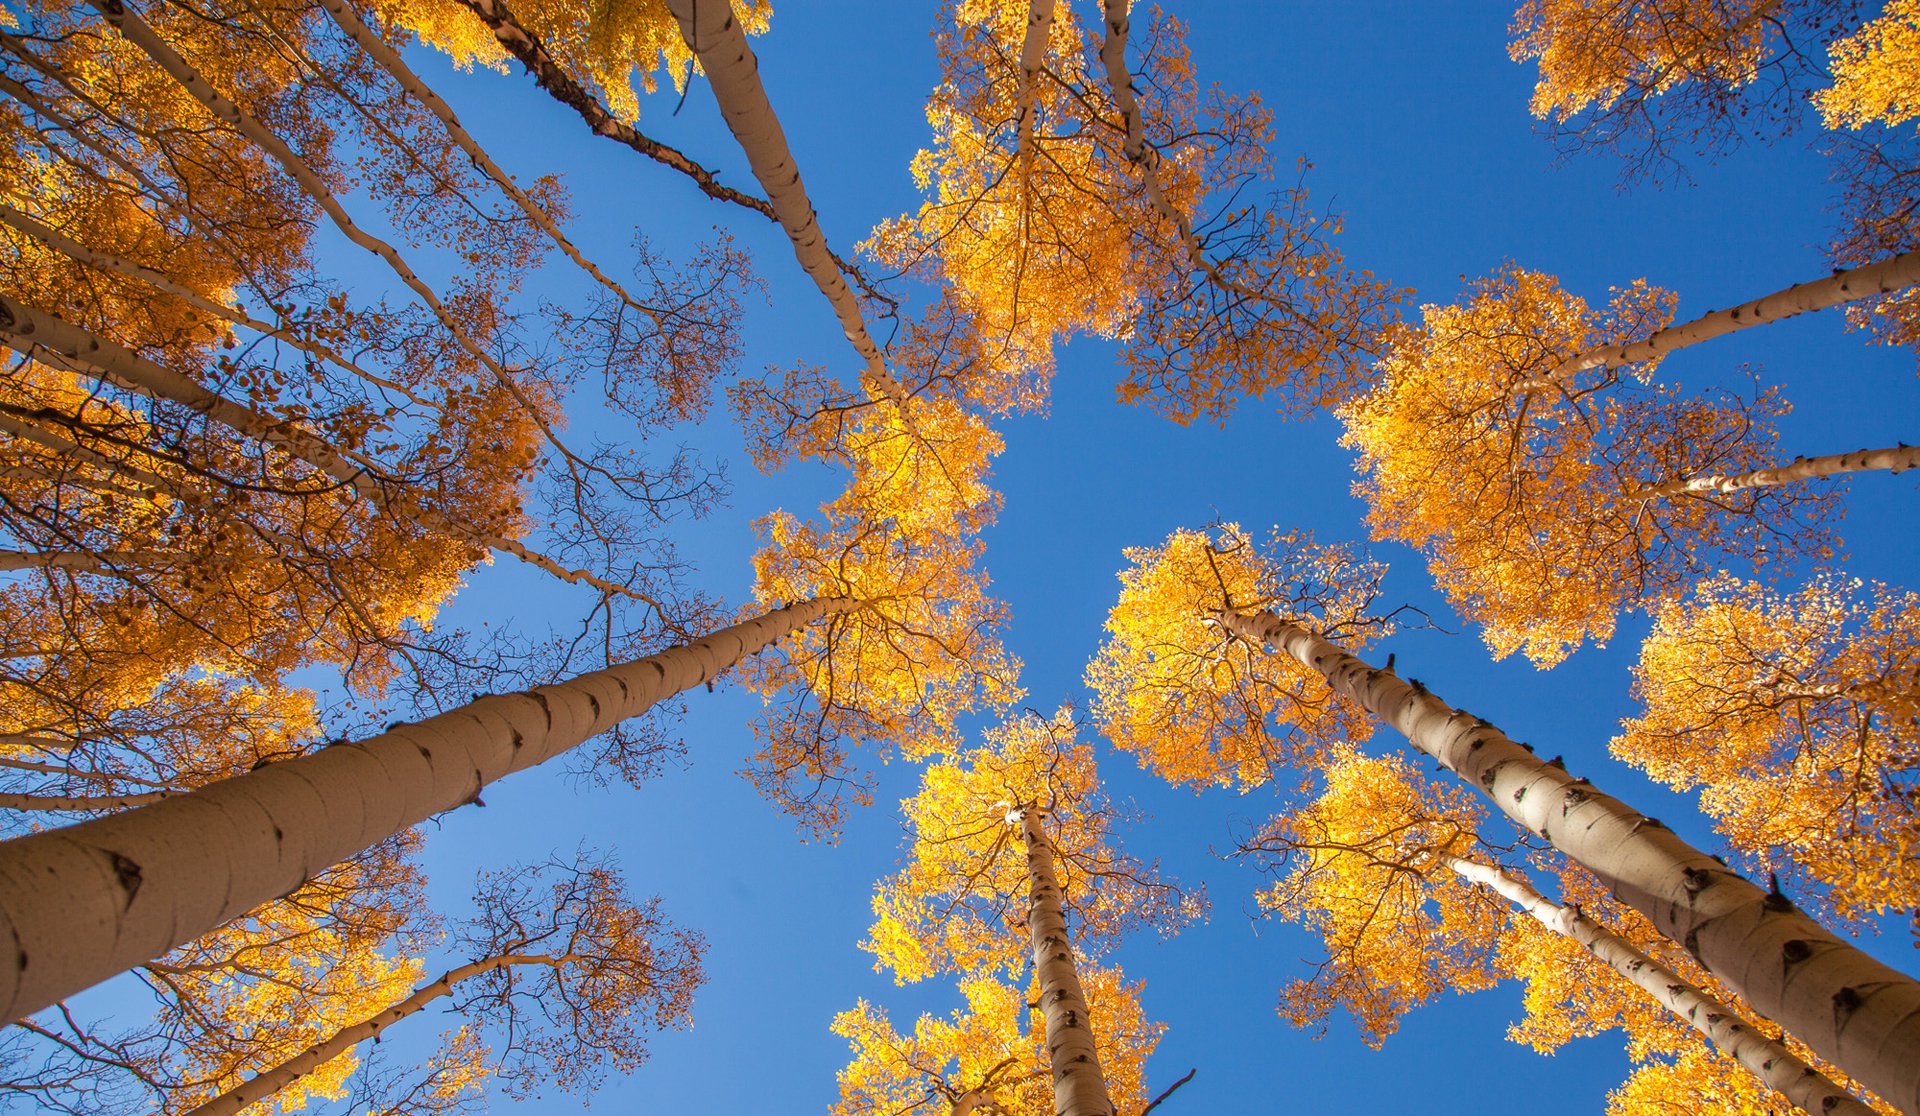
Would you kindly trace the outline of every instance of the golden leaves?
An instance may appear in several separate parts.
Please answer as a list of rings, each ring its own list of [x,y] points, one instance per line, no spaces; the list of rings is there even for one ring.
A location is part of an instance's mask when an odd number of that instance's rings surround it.
[[[1920,817],[1914,806],[1915,745],[1909,727],[1920,707],[1920,596],[1827,576],[1787,595],[1725,576],[1700,585],[1693,599],[1661,608],[1635,671],[1635,686],[1646,712],[1626,721],[1612,745],[1615,754],[1677,789],[1701,788],[1701,805],[1732,844],[1769,870],[1802,874],[1820,885],[1835,913],[1848,920],[1920,907]]]
[[[1920,115],[1920,3],[1915,0],[1891,0],[1878,17],[1866,23],[1853,35],[1834,41],[1829,48],[1833,86],[1814,93],[1813,98],[1828,128],[1861,128],[1873,122],[1896,126]]]
[[[1192,786],[1259,786],[1297,762],[1310,765],[1371,735],[1370,718],[1348,703],[1336,701],[1322,676],[1284,657],[1233,641],[1212,621],[1218,610],[1274,609],[1327,633],[1345,631],[1350,642],[1363,645],[1369,633],[1362,621],[1383,569],[1339,545],[1316,545],[1307,535],[1274,535],[1265,554],[1237,524],[1224,524],[1210,532],[1177,530],[1162,547],[1127,550],[1120,597],[1106,624],[1108,639],[1086,672],[1087,685],[1095,692],[1094,716],[1110,739],[1164,779]]]
[[[1760,465],[1772,449],[1772,420],[1786,409],[1773,393],[1694,398],[1653,382],[1649,366],[1609,370],[1583,354],[1642,337],[1667,324],[1674,296],[1639,281],[1618,291],[1604,314],[1564,290],[1553,277],[1511,266],[1473,285],[1461,304],[1423,307],[1423,324],[1396,329],[1381,363],[1382,379],[1371,392],[1340,409],[1344,444],[1361,453],[1356,491],[1367,499],[1373,535],[1421,547],[1441,589],[1465,618],[1480,625],[1497,658],[1521,650],[1540,667],[1555,665],[1585,641],[1606,642],[1621,610],[1653,603],[1679,590],[1704,555],[1760,557],[1767,535],[1800,533],[1795,545],[1818,548],[1822,493],[1816,489],[1749,491],[1730,499],[1648,498],[1638,490],[1706,472],[1737,472]]]

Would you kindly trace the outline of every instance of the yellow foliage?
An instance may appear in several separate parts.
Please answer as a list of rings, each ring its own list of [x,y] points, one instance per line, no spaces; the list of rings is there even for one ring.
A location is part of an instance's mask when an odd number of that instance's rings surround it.
[[[1673,788],[1701,790],[1701,805],[1732,844],[1765,868],[1817,881],[1838,915],[1852,920],[1920,907],[1920,815],[1915,808],[1915,746],[1909,726],[1920,712],[1920,596],[1876,584],[1822,577],[1790,595],[1724,576],[1701,586],[1692,601],[1669,604],[1659,612],[1636,669],[1636,690],[1646,712],[1625,722],[1613,753]]]
[[[676,90],[682,89],[690,66],[698,67],[682,38],[679,24],[662,0],[615,0],[586,6],[557,0],[520,0],[512,5],[513,16],[574,76],[595,84],[615,117],[630,120],[638,117],[640,91],[654,92],[659,72],[666,72]],[[504,71],[508,56],[485,24],[454,0],[383,0],[377,9],[383,19],[418,35],[423,42],[450,55],[462,68],[477,64]],[[761,34],[770,26],[771,8],[769,0],[749,0],[734,7],[734,15],[747,34]]]
[[[1494,946],[1507,921],[1501,899],[1445,869],[1436,858],[1474,856],[1475,829],[1485,809],[1463,789],[1433,786],[1399,759],[1375,759],[1349,754],[1325,770],[1325,788],[1317,800],[1267,823],[1246,848],[1288,864],[1285,876],[1256,895],[1262,910],[1300,924],[1323,939],[1329,956],[1311,979],[1295,982],[1281,991],[1279,1014],[1295,1026],[1322,1025],[1335,1008],[1351,1013],[1365,1040],[1376,1048],[1397,1028],[1400,1015],[1448,990],[1473,991],[1492,986],[1499,975],[1492,962]]]
[[[1664,93],[1687,81],[1703,81],[1734,89],[1755,81],[1767,46],[1767,26],[1762,18],[1778,0],[1641,0],[1625,4],[1610,0],[1525,0],[1513,18],[1509,53],[1515,61],[1537,60],[1540,77],[1529,106],[1536,117],[1565,119],[1591,107],[1608,109],[1630,92]]]
[[[1047,721],[1029,714],[988,733],[985,745],[925,769],[920,792],[902,805],[913,843],[908,865],[882,883],[873,901],[877,919],[864,945],[903,984],[944,972],[1016,972],[1027,962],[1029,877],[1017,809],[1042,808],[1044,829],[1053,845],[1061,891],[1079,954],[1133,927],[1148,925],[1168,932],[1198,912],[1196,903],[1153,879],[1150,870],[1119,853],[1114,843],[1112,810],[1100,796],[1091,746],[1073,743],[1075,722],[1065,707]]]
[[[1540,667],[1553,666],[1587,640],[1605,644],[1620,612],[1679,592],[1705,553],[1763,557],[1771,522],[1799,519],[1796,545],[1817,548],[1821,489],[1749,491],[1732,497],[1639,498],[1634,490],[1710,472],[1741,472],[1770,458],[1774,418],[1787,409],[1770,391],[1748,400],[1687,395],[1652,382],[1651,367],[1561,373],[1561,364],[1594,349],[1638,339],[1667,324],[1675,298],[1641,281],[1617,292],[1607,313],[1598,313],[1545,274],[1510,267],[1473,285],[1465,302],[1423,308],[1423,323],[1393,332],[1375,389],[1341,409],[1344,444],[1360,452],[1358,492],[1367,500],[1373,535],[1423,548],[1440,588],[1463,617],[1479,625],[1497,658],[1521,650]]]
[[[864,1002],[835,1018],[833,1032],[848,1039],[855,1057],[839,1076],[841,1096],[833,1116],[947,1116],[955,1099],[971,1090],[1006,1116],[1050,1116],[1055,1110],[1041,1013],[1027,1010],[1038,989],[1020,990],[988,975],[972,974],[958,981],[967,1006],[946,1018],[921,1015],[909,1036],[896,1033],[883,1009]],[[1080,971],[1101,1069],[1117,1112],[1138,1112],[1145,1104],[1144,1065],[1166,1027],[1146,1020],[1138,1000],[1143,984],[1126,982],[1117,969],[1084,965]]]
[[[1829,47],[1833,86],[1815,93],[1812,97],[1828,128],[1860,128],[1875,122],[1896,126],[1920,115],[1920,0],[1890,0],[1882,12],[1853,35],[1836,40]]]
[[[1334,697],[1323,676],[1291,660],[1232,640],[1212,619],[1219,610],[1269,610],[1359,647],[1375,634],[1359,622],[1370,603],[1382,569],[1343,546],[1314,544],[1307,535],[1274,535],[1265,555],[1237,524],[1224,524],[1210,532],[1177,530],[1162,547],[1127,550],[1120,598],[1106,622],[1108,639],[1086,672],[1095,718],[1116,745],[1135,754],[1144,766],[1177,785],[1250,787],[1264,783],[1291,765],[1320,763],[1370,735],[1373,723],[1362,711]]]
[[[833,832],[841,815],[840,793],[850,785],[855,801],[866,801],[865,788],[847,768],[849,742],[884,744],[916,759],[957,748],[956,717],[978,709],[1003,709],[1019,698],[1018,661],[1007,654],[997,637],[1005,607],[986,595],[986,577],[973,569],[981,546],[936,533],[908,535],[860,520],[835,520],[817,527],[777,511],[756,523],[766,546],[756,557],[755,597],[761,608],[816,598],[848,597],[859,606],[797,632],[774,654],[759,655],[742,668],[745,684],[769,702],[784,694],[783,705],[755,724],[762,745],[748,772],[762,792],[803,817],[819,832]]]

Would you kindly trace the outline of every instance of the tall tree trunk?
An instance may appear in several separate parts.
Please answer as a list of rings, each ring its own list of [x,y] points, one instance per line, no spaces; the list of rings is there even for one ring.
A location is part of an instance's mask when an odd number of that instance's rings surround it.
[[[1635,489],[1627,494],[1630,498],[1639,501],[1703,494],[1729,494],[1748,489],[1775,487],[1798,481],[1847,473],[1880,470],[1896,473],[1920,466],[1920,447],[1902,446],[1894,448],[1864,449],[1852,453],[1796,458],[1792,463],[1733,474],[1709,474],[1679,479]]]
[[[1710,312],[1694,320],[1664,328],[1636,341],[1593,349],[1566,359],[1540,378],[1518,382],[1512,389],[1517,392],[1544,388],[1575,374],[1592,369],[1610,369],[1658,359],[1675,350],[1745,329],[1809,312],[1882,295],[1920,282],[1920,250],[1913,250],[1877,263],[1835,272],[1829,277],[1798,284],[1725,310]]]
[[[665,0],[680,24],[683,38],[702,66],[724,117],[791,242],[797,260],[829,302],[847,338],[864,362],[862,377],[871,390],[890,399],[906,414],[906,390],[888,371],[883,356],[870,335],[857,299],[835,264],[780,123],[758,74],[757,60],[727,0]]]
[[[1055,873],[1053,849],[1042,822],[1042,807],[1030,804],[1018,812],[1027,853],[1030,905],[1028,918],[1033,962],[1039,989],[1038,1006],[1043,1013],[1047,1051],[1051,1068],[1056,1116],[1114,1116],[1115,1111],[1100,1069],[1087,1002],[1077,973],[1071,940],[1065,925],[1061,890]]]
[[[31,812],[85,812],[127,809],[164,800],[181,792],[161,790],[120,795],[92,796],[59,796],[0,792],[0,808]]]
[[[1443,854],[1437,860],[1461,877],[1498,893],[1553,932],[1576,943],[1648,995],[1811,1116],[1873,1116],[1873,1110],[1789,1050],[1784,1043],[1767,1037],[1733,1010],[1579,910],[1550,900],[1518,873]]]
[[[478,791],[500,778],[552,758],[663,700],[709,679],[813,621],[857,607],[848,597],[796,603],[649,657],[521,693],[486,696],[460,708],[356,742],[339,744],[133,810],[0,843],[0,1019],[18,1019],[202,935],[299,886],[318,872],[437,813],[478,801]]]
[[[1233,635],[1257,647],[1273,646],[1326,678],[1332,687],[1405,735],[1416,748],[1482,791],[1513,821],[1543,838],[1607,883],[1617,897],[1649,918],[1659,931],[1685,948],[1765,1017],[1780,1024],[1828,1061],[1910,1116],[1920,1116],[1920,985],[1827,931],[1779,896],[1771,896],[1651,819],[1536,756],[1483,719],[1458,710],[1419,686],[1359,660],[1312,632],[1268,612],[1246,615],[1220,609],[1212,617]]]
[[[253,1104],[269,1098],[366,1039],[377,1038],[385,1028],[421,1010],[437,1000],[451,995],[456,983],[510,965],[559,965],[563,959],[540,955],[507,954],[450,969],[434,981],[415,990],[410,996],[373,1016],[345,1028],[284,1063],[264,1071],[180,1116],[235,1116]]]

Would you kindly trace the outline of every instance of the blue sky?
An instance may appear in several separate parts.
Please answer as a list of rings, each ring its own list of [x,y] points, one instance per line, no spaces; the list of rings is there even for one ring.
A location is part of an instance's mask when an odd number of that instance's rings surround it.
[[[1824,274],[1829,190],[1814,131],[1691,168],[1694,185],[1617,189],[1617,164],[1603,155],[1560,162],[1525,110],[1533,74],[1505,57],[1507,9],[1499,4],[1316,0],[1310,3],[1197,3],[1183,10],[1200,80],[1261,92],[1275,116],[1275,164],[1310,158],[1313,197],[1345,214],[1347,259],[1438,303],[1507,260],[1556,273],[1590,301],[1639,276],[1680,292],[1683,317]],[[600,1111],[820,1111],[848,1051],[826,1026],[860,996],[886,1003],[896,1020],[958,1006],[944,986],[896,989],[858,948],[873,882],[895,866],[901,837],[895,802],[915,786],[906,764],[883,769],[876,807],[855,815],[838,845],[806,844],[733,773],[748,752],[753,699],[725,689],[692,697],[685,765],[641,789],[583,790],[557,770],[518,775],[430,829],[427,864],[441,908],[457,915],[473,871],[587,844],[616,850],[636,890],[660,893],[674,919],[707,935],[709,976],[692,1031],[658,1037],[651,1064],[596,1097]],[[1305,972],[1317,945],[1296,930],[1248,918],[1256,875],[1218,857],[1237,823],[1273,812],[1265,796],[1172,791],[1104,752],[1108,786],[1151,816],[1128,844],[1211,894],[1213,919],[1168,941],[1135,940],[1116,955],[1170,1031],[1149,1073],[1153,1092],[1194,1067],[1199,1075],[1163,1112],[1329,1107],[1338,1111],[1466,1113],[1552,1101],[1565,1113],[1597,1112],[1627,1070],[1617,1034],[1583,1041],[1545,1059],[1501,1039],[1519,1009],[1518,986],[1443,1001],[1413,1013],[1381,1052],[1368,1051],[1342,1019],[1317,1043],[1274,1016],[1276,988]],[[1107,345],[1077,341],[1063,352],[1049,415],[1010,421],[996,477],[1006,508],[988,537],[987,570],[1014,614],[1010,641],[1035,708],[1085,698],[1078,680],[1116,593],[1121,550],[1215,518],[1310,529],[1323,539],[1363,538],[1350,458],[1330,418],[1288,422],[1251,403],[1223,428],[1183,428],[1113,401],[1118,372]],[[856,360],[772,225],[707,200],[679,178],[591,135],[521,74],[455,74],[436,55],[412,57],[500,161],[521,176],[559,170],[574,194],[573,236],[601,263],[622,261],[633,228],[673,252],[725,225],[753,256],[769,297],[748,302],[746,370],[810,360],[853,374]],[[844,254],[875,222],[916,205],[906,163],[927,138],[921,107],[935,74],[926,6],[787,0],[754,49],[829,237]],[[1611,648],[1584,651],[1551,673],[1489,658],[1475,634],[1449,616],[1413,552],[1381,545],[1390,598],[1427,608],[1449,632],[1411,632],[1382,647],[1444,698],[1484,715],[1703,843],[1712,841],[1690,807],[1607,758],[1606,742],[1630,707],[1628,673],[1644,621],[1629,617]],[[1787,453],[1819,454],[1912,439],[1920,405],[1911,354],[1869,347],[1831,314],[1755,331],[1681,355],[1666,370],[1691,386],[1731,383],[1749,360],[1796,405],[1781,434]],[[842,478],[816,467],[758,476],[722,415],[686,438],[730,463],[731,506],[677,533],[705,587],[738,603],[748,597],[751,519],[777,506],[802,514],[834,495]],[[1846,496],[1847,572],[1911,585],[1914,480],[1869,475]],[[675,116],[671,94],[648,102],[639,124],[745,187],[752,180],[699,82]],[[521,571],[498,565],[475,576],[447,621],[544,624],[567,605]],[[551,263],[529,286],[564,298],[578,286]],[[578,1101],[555,1094],[499,1111],[571,1112]],[[1894,928],[1870,948],[1910,965],[1904,930]],[[573,426],[618,435],[605,417],[580,411]]]

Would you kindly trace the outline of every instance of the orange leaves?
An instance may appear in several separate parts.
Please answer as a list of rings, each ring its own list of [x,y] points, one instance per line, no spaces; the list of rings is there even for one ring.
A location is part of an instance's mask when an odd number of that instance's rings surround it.
[[[1772,871],[1804,873],[1842,918],[1856,919],[1920,905],[1920,818],[1914,807],[1915,748],[1909,728],[1920,704],[1920,596],[1826,577],[1788,595],[1725,577],[1703,584],[1692,600],[1662,607],[1636,670],[1636,689],[1646,712],[1625,722],[1613,752],[1677,789],[1701,788],[1701,805],[1733,845]]]
[[[1586,0],[1526,0],[1513,17],[1511,55],[1516,61],[1538,60],[1540,76],[1530,107],[1536,116],[1564,119],[1592,106],[1607,110],[1631,91],[1659,94],[1687,81],[1709,82],[1732,89],[1755,80],[1769,29],[1763,17],[1778,4],[1772,0],[1662,0],[1633,4],[1601,4]]]
[[[1799,516],[1820,517],[1819,492],[1753,494],[1730,501],[1636,498],[1635,490],[1702,472],[1752,469],[1772,450],[1772,420],[1786,408],[1772,393],[1691,400],[1652,381],[1649,367],[1617,371],[1583,367],[1583,353],[1645,336],[1669,319],[1673,296],[1640,282],[1618,291],[1604,315],[1564,290],[1551,276],[1511,267],[1473,285],[1462,304],[1423,307],[1424,324],[1393,332],[1375,389],[1341,409],[1345,444],[1360,452],[1358,492],[1367,498],[1373,534],[1422,547],[1440,587],[1463,616],[1478,624],[1497,657],[1523,650],[1538,666],[1553,666],[1586,640],[1606,641],[1620,611],[1675,592],[1703,553],[1759,554],[1760,535]]]
[[[1475,855],[1475,829],[1485,811],[1466,791],[1431,785],[1402,761],[1346,755],[1326,770],[1324,792],[1310,804],[1268,822],[1241,850],[1273,863],[1286,874],[1256,896],[1263,910],[1304,925],[1324,940],[1329,957],[1313,977],[1282,989],[1280,1015],[1297,1026],[1321,1025],[1335,1008],[1351,1013],[1368,1044],[1377,1047],[1397,1028],[1399,1015],[1449,989],[1469,991],[1493,985],[1492,949],[1505,919],[1500,898],[1448,872],[1439,857]]]
[[[1337,545],[1316,545],[1306,535],[1275,535],[1265,555],[1237,525],[1226,523],[1212,532],[1177,530],[1162,547],[1128,550],[1120,599],[1107,621],[1108,640],[1086,672],[1097,722],[1114,742],[1168,781],[1197,787],[1262,785],[1295,763],[1313,764],[1366,738],[1372,730],[1364,713],[1334,698],[1323,677],[1283,657],[1230,640],[1211,620],[1219,610],[1275,609],[1321,630],[1364,643],[1366,614],[1382,569]]]

